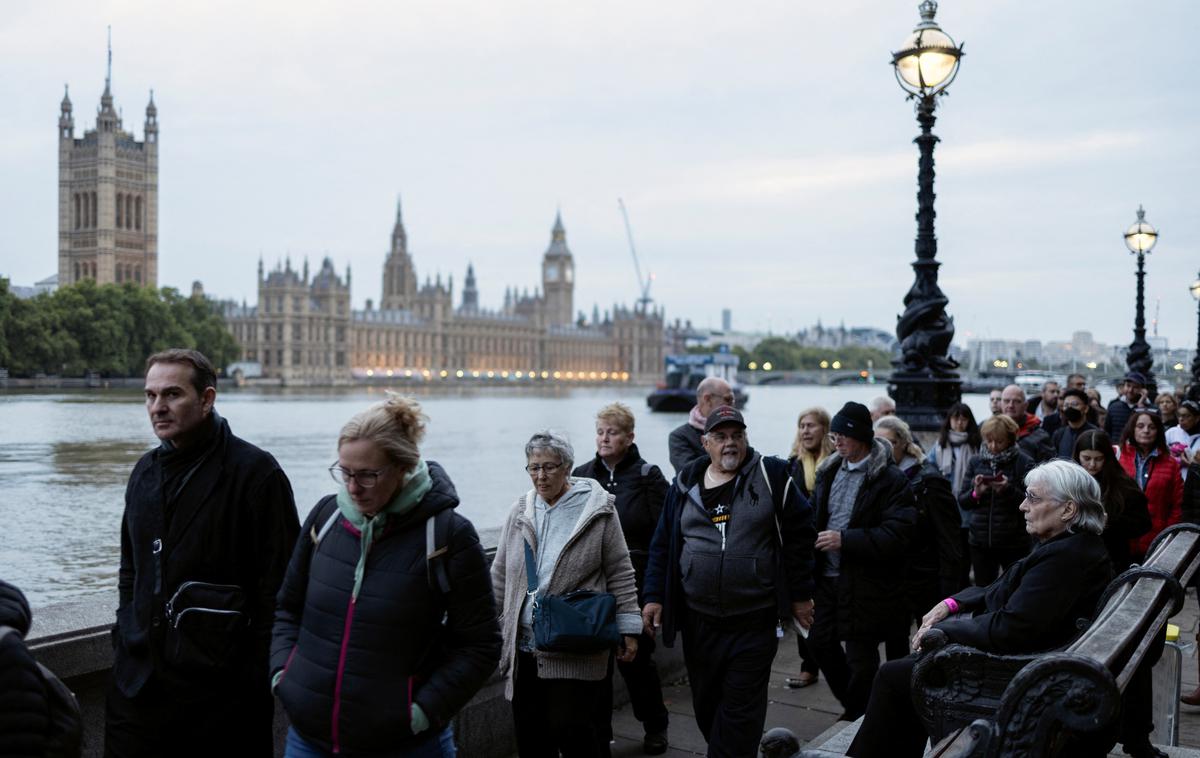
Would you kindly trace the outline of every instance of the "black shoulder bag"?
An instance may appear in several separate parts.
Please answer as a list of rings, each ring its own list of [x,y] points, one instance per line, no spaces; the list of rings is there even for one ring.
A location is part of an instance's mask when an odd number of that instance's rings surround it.
[[[539,651],[561,653],[592,653],[616,647],[622,641],[616,622],[616,599],[612,594],[585,590],[579,590],[560,595],[539,595],[536,563],[531,546],[525,540],[524,545],[529,600],[533,603],[533,626],[535,646]]]

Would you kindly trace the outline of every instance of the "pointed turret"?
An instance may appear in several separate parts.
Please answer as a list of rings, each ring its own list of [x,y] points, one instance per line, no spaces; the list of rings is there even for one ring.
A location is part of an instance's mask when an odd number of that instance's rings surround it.
[[[157,142],[158,127],[157,116],[157,108],[154,99],[154,91],[151,89],[148,103],[146,109],[144,127],[145,141],[152,144]]]
[[[464,287],[462,291],[462,310],[466,312],[478,312],[478,292],[476,286],[476,281],[473,264],[469,263],[466,275]]]
[[[60,106],[60,118],[59,122],[60,138],[65,139],[73,139],[73,134],[74,123],[73,116],[73,107],[69,95],[69,89],[67,85],[64,85],[64,96]]]
[[[572,255],[567,245],[565,229],[561,216],[561,211],[558,211],[552,228],[551,241],[543,257],[543,287],[545,294],[545,313],[549,324],[571,324],[574,312],[573,299],[574,264]]]
[[[392,248],[393,252],[407,252],[407,238],[402,216],[402,205],[400,195],[397,199],[396,215],[392,238]]]
[[[380,306],[382,310],[409,310],[414,307],[418,286],[418,278],[410,256],[407,250],[407,237],[403,221],[401,200],[398,195],[395,220],[391,240],[391,247],[384,264],[383,291]]]

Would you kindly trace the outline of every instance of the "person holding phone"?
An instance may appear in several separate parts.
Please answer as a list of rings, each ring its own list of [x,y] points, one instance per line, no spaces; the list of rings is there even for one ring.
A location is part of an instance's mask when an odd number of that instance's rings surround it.
[[[1002,571],[1028,553],[1030,543],[1019,507],[1025,496],[1024,476],[1035,467],[1034,461],[1017,446],[1018,426],[1009,416],[1002,414],[987,419],[980,428],[984,448],[970,460],[965,479],[968,483],[958,495],[959,506],[970,513],[969,536],[969,550],[975,586],[986,586],[992,583]]]

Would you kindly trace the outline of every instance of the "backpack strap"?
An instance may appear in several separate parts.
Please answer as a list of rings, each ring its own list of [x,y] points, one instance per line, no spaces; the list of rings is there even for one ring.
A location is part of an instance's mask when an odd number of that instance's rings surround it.
[[[444,509],[427,518],[426,523],[427,574],[430,588],[444,595],[450,593],[451,587],[447,564],[449,549],[449,534],[453,513],[452,509]]]
[[[320,544],[332,527],[340,514],[336,502],[336,495],[328,495],[319,502],[316,507],[317,514],[309,535],[313,545],[311,553],[315,554]],[[318,530],[317,523],[321,524]],[[333,508],[329,508],[332,503]]]

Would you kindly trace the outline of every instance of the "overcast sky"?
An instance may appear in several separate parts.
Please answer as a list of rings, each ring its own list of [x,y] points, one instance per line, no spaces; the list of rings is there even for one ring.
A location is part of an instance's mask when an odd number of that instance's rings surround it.
[[[576,308],[633,301],[639,293],[616,198],[626,199],[643,268],[656,272],[651,296],[673,317],[717,327],[722,307],[733,308],[735,328],[791,331],[821,320],[893,329],[912,275],[917,156],[915,114],[891,73],[890,56],[919,19],[915,0],[582,2],[225,2],[7,2],[0,32],[0,208],[0,273],[27,285],[56,271],[57,117],[64,83],[70,84],[78,136],[93,125],[104,78],[106,25],[113,26],[113,91],[127,126],[141,139],[147,93],[153,87],[160,120],[159,283],[185,289],[198,278],[210,294],[254,302],[256,261],[332,257],[339,271],[352,265],[354,302],[377,299],[398,193],[419,276],[454,274],[457,296],[468,261],[474,262],[483,306],[499,307],[506,284],[534,288],[556,208],[561,208],[577,270]],[[961,342],[971,335],[1058,340],[1084,328],[1106,343],[1131,339],[1135,262],[1121,240],[1140,202],[1163,236],[1147,263],[1147,319],[1161,305],[1159,331],[1175,346],[1194,345],[1198,312],[1187,291],[1200,266],[1200,47],[1200,5],[1190,0],[1016,2],[1008,0],[943,0],[937,20],[967,50],[958,78],[938,108],[937,195],[940,273]]]

